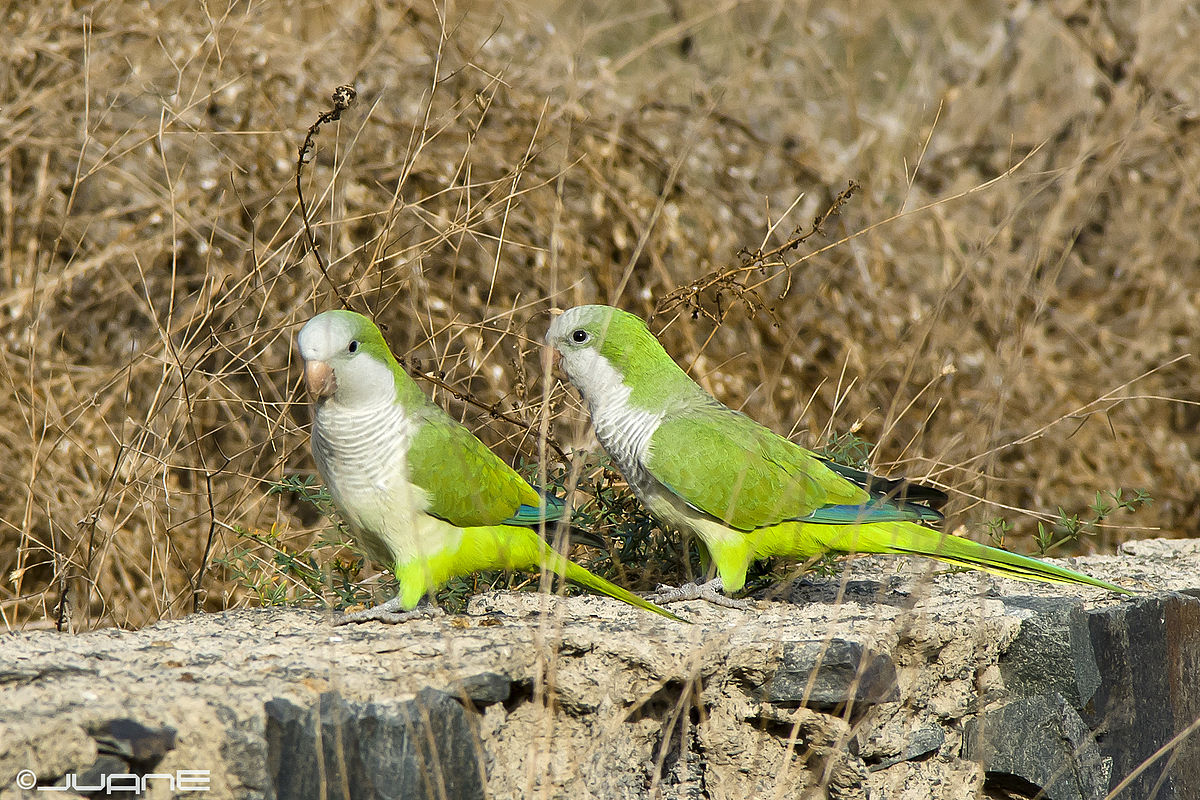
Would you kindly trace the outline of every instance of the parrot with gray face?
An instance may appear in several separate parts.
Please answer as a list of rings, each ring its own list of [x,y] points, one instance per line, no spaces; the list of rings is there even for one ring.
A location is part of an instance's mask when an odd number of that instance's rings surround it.
[[[561,356],[561,365],[589,408],[596,436],[646,508],[663,522],[699,538],[716,568],[717,578],[702,586],[692,584],[654,598],[658,603],[701,598],[717,604],[733,605],[721,592],[742,589],[750,562],[776,555],[804,559],[828,552],[918,555],[1022,580],[1085,585],[1128,594],[1123,588],[1056,565],[934,530],[925,525],[943,518],[933,507],[912,500],[936,500],[939,491],[874,477],[829,462],[717,401],[680,369],[639,317],[609,306],[587,305],[569,309],[553,320],[545,339]]]

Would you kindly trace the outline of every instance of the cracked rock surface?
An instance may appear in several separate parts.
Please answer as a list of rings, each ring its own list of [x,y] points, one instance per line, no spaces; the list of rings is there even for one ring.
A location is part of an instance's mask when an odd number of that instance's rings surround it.
[[[1044,796],[1050,800],[1098,800],[1124,782],[1123,797],[1200,798],[1200,740],[1185,736],[1166,756],[1146,761],[1200,716],[1200,601],[1189,593],[1200,585],[1200,543],[1185,540],[1132,542],[1117,556],[1076,559],[1071,565],[1141,592],[1127,599],[1093,589],[1023,584],[971,573],[946,573],[921,561],[860,557],[836,580],[807,578],[744,613],[696,602],[678,606],[695,624],[676,624],[605,598],[503,593],[476,596],[466,614],[391,627],[376,623],[334,628],[330,612],[267,609],[196,615],[135,631],[104,630],[72,636],[45,631],[0,636],[0,798],[47,797],[28,783],[120,786],[146,778],[148,797],[265,798],[507,798],[701,798],[800,797],[912,799]],[[204,781],[205,794],[178,791],[188,781]]]

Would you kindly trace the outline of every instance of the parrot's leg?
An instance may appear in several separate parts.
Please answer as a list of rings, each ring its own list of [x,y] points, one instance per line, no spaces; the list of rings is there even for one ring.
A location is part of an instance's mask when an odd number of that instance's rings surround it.
[[[376,621],[388,624],[397,624],[425,618],[433,618],[443,615],[444,611],[439,607],[432,605],[427,599],[423,599],[417,607],[409,611],[404,611],[398,596],[382,604],[358,611],[345,614],[334,622],[335,625]]]
[[[736,600],[723,594],[723,584],[721,578],[717,577],[700,585],[692,581],[677,588],[661,585],[655,593],[645,597],[650,601],[660,605],[687,600],[704,600],[715,605],[738,610],[751,610],[750,600]]]

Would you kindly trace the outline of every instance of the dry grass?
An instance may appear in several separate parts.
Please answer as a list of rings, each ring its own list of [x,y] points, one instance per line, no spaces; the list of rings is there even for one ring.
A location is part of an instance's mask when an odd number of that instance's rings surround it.
[[[161,617],[246,603],[247,593],[211,562],[238,542],[237,529],[275,530],[300,543],[325,524],[299,502],[266,491],[285,475],[311,471],[291,338],[298,323],[342,297],[385,322],[395,350],[521,426],[434,392],[505,456],[536,458],[545,387],[538,344],[549,307],[601,300],[650,316],[675,289],[785,243],[854,179],[858,193],[808,241],[694,297],[705,314],[682,305],[655,318],[668,347],[717,396],[809,444],[846,429],[878,444],[873,460],[882,470],[929,476],[953,490],[962,519],[1013,518],[1013,546],[1027,548],[1034,516],[1084,508],[1097,490],[1146,486],[1156,503],[1084,545],[1103,549],[1147,532],[1190,535],[1200,514],[1195,361],[1191,358],[1200,324],[1200,136],[1199,18],[1181,1],[1136,16],[1109,2],[952,4],[612,3],[585,13],[571,3],[414,5],[309,2],[283,13],[270,3],[15,4],[5,12],[0,75],[0,331],[2,335],[0,617],[8,628],[53,623],[136,626]],[[332,287],[305,248],[294,191],[295,150],[338,83],[357,86],[358,104],[322,131],[302,181]],[[568,447],[589,443],[576,399],[557,384],[550,388],[554,437]]]

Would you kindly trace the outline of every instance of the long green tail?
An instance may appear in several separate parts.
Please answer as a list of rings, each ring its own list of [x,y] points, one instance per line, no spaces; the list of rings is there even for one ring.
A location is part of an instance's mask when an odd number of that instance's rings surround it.
[[[1066,568],[907,522],[895,522],[845,526],[829,525],[805,525],[803,533],[813,538],[827,549],[846,552],[915,555],[925,556],[955,565],[964,566],[1019,580],[1075,585],[1087,585],[1125,594],[1134,594],[1119,586]]]
[[[559,576],[590,590],[613,598],[638,608],[658,614],[678,622],[688,621],[645,599],[592,573],[585,568],[543,545],[542,550],[542,564]]]
[[[590,572],[580,565],[562,558],[562,571],[548,564],[554,572],[579,585],[598,593],[606,595],[641,609],[655,613],[677,622],[690,622],[651,602]]]
[[[652,603],[594,574],[556,552],[529,528],[505,525],[462,528],[457,548],[396,565],[394,571],[400,586],[400,597],[404,608],[411,609],[425,596],[454,577],[489,569],[513,569],[535,571],[545,568],[564,578],[593,591],[679,622],[687,621]]]

